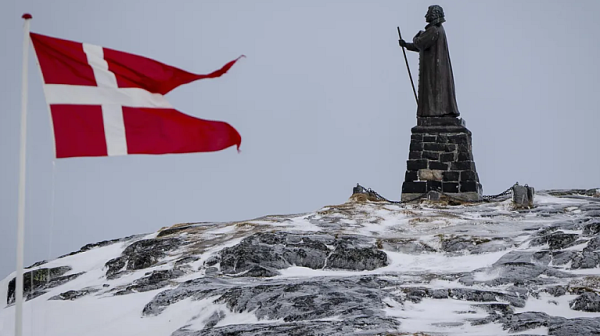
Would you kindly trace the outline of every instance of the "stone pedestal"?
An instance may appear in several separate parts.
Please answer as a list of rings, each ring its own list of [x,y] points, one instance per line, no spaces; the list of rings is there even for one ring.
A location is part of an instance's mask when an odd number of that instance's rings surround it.
[[[468,201],[480,200],[482,195],[482,189],[473,158],[471,133],[466,127],[463,119],[451,117],[429,117],[427,118],[417,118],[417,126],[413,127],[412,131],[409,156],[405,178],[402,188],[402,200],[405,201],[416,197],[431,190],[437,190],[456,198]]]

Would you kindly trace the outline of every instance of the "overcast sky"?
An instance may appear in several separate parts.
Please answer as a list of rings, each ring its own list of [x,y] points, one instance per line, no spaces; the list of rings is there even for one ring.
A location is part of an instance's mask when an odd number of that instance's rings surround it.
[[[221,152],[176,155],[62,159],[53,162],[53,140],[39,72],[32,56],[30,62],[25,264],[71,252],[88,243],[142,233],[183,222],[244,220],[268,214],[299,213],[345,202],[357,182],[391,199],[399,199],[407,161],[411,127],[416,124],[416,107],[395,28],[400,26],[407,40],[425,26],[424,16],[431,1],[336,1],[330,0],[272,1],[129,1],[3,0],[0,6],[1,47],[0,62],[0,100],[3,106],[0,116],[0,278],[15,269],[22,34],[21,13],[33,13],[32,32],[89,43],[146,56],[195,73],[209,73],[242,54],[247,55],[223,77],[185,85],[168,94],[167,99],[180,111],[201,118],[227,121],[242,134],[241,155],[232,148]],[[459,109],[473,135],[474,156],[485,194],[499,193],[517,181],[539,189],[600,187],[599,123],[600,61],[599,24],[600,1],[438,1],[447,14],[445,26],[453,65]],[[418,54],[408,54],[415,81],[418,73]]]

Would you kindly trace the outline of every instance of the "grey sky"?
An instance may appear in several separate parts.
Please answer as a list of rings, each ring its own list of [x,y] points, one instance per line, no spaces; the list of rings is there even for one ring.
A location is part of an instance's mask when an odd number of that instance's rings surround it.
[[[429,1],[157,1],[84,1],[4,0],[0,7],[1,46],[0,128],[0,278],[14,270],[16,232],[22,26],[21,13],[31,12],[34,32],[140,54],[192,72],[207,73],[242,54],[248,55],[221,78],[184,85],[166,97],[178,110],[201,118],[228,121],[242,134],[242,154],[230,149],[221,152],[177,155],[66,159],[56,161],[54,208],[52,212],[53,149],[49,118],[43,95],[40,75],[32,57],[30,64],[28,157],[25,264],[70,252],[87,243],[155,230],[180,222],[242,220],[269,214],[305,212],[346,201],[357,181],[391,199],[399,199],[407,160],[411,126],[415,125],[416,107],[397,40],[396,25],[400,26],[407,40],[422,28]],[[473,135],[475,161],[486,194],[498,193],[518,181],[540,189],[600,187],[599,110],[597,99],[600,89],[599,1],[501,1],[436,1],[446,10],[446,29],[454,71],[459,109]],[[408,54],[414,76],[418,69],[418,54]]]

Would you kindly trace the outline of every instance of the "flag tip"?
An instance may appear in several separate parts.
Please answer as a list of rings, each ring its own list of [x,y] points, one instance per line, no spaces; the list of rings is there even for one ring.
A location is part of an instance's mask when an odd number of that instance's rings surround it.
[[[32,15],[28,13],[24,13],[22,16],[23,19],[27,20],[32,19]]]

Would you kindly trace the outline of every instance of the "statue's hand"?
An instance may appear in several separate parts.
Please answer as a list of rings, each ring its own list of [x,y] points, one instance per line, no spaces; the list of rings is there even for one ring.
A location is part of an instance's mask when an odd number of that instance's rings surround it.
[[[399,40],[399,45],[402,47],[406,47],[406,41],[402,39]]]

